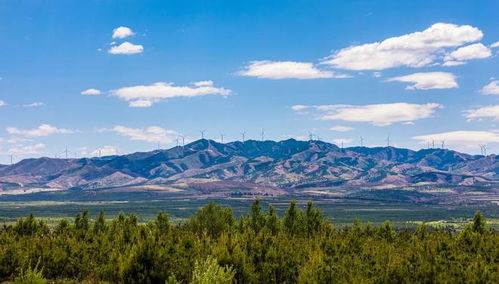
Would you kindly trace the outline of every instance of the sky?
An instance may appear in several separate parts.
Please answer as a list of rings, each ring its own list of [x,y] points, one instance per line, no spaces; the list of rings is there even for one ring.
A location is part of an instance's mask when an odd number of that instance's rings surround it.
[[[306,140],[310,137],[345,146],[392,146],[416,149],[431,147],[443,147],[474,154],[498,153],[499,147],[499,1],[355,1],[258,1],[167,1],[87,0],[83,1],[2,0],[0,4],[0,163],[6,164],[30,157],[77,157],[120,154],[166,148],[198,139],[203,129],[205,138],[226,142],[244,139],[262,139],[281,140],[292,138]]]

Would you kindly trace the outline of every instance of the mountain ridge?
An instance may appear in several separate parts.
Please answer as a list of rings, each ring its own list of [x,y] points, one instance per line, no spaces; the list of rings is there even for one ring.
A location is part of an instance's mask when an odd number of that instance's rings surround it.
[[[416,150],[392,147],[356,147],[340,148],[336,145],[318,140],[302,141],[291,139],[280,141],[260,141],[252,140],[221,143],[206,139],[201,139],[186,145],[146,152],[138,152],[125,155],[72,159],[34,158],[26,159],[12,165],[0,166],[0,192],[8,192],[13,190],[35,188],[42,190],[91,189],[137,185],[171,184],[190,179],[204,180],[208,182],[220,181],[248,183],[279,188],[351,186],[351,187],[389,185],[398,186],[406,186],[422,184],[470,185],[499,182],[499,158],[495,155],[484,156],[478,155],[471,155],[447,149],[428,149]]]

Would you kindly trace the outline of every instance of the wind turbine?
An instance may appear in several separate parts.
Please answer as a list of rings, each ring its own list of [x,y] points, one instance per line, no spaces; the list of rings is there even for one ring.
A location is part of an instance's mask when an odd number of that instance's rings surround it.
[[[313,141],[314,135],[312,132],[308,131],[309,135],[308,133],[309,139],[309,141]]]
[[[221,143],[224,143],[224,134],[222,133],[220,133]]]
[[[69,153],[67,145],[66,145],[65,149],[62,153],[66,154],[65,155],[65,158],[68,159],[68,153]]]
[[[186,146],[185,145],[185,137],[181,135],[180,136],[182,140],[182,147]]]
[[[265,133],[264,129],[262,129],[261,134],[261,140],[264,141],[264,137]]]
[[[204,134],[206,131],[206,129],[202,130],[200,130],[201,135],[201,139],[204,139]]]
[[[442,149],[445,149],[445,140],[443,140],[441,141],[442,147]]]
[[[363,147],[364,145],[364,139],[361,135],[360,140],[360,146]]]
[[[486,150],[486,145],[480,145],[481,150],[481,154],[485,156],[486,156],[486,152],[487,148]]]
[[[246,131],[245,131],[241,133],[242,137],[242,141],[244,144],[245,140]]]
[[[387,147],[390,147],[390,135],[388,135],[386,139],[387,145]]]

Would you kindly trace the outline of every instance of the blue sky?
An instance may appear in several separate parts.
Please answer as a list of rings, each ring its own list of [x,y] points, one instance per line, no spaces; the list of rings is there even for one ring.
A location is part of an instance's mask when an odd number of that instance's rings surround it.
[[[177,137],[183,136],[188,141],[199,138],[199,130],[206,129],[206,137],[219,140],[221,132],[225,134],[225,141],[240,140],[243,131],[248,139],[259,139],[263,128],[267,139],[280,140],[290,138],[307,139],[309,132],[323,140],[351,146],[359,145],[361,135],[366,146],[386,145],[386,138],[390,136],[391,145],[416,149],[426,147],[432,140],[439,147],[444,139],[446,148],[480,154],[480,145],[486,145],[488,154],[499,151],[499,67],[499,1],[400,1],[15,1],[0,1],[0,163],[9,163],[11,153],[15,161],[26,157],[53,156],[63,157],[66,144],[72,157],[135,152],[175,146]]]

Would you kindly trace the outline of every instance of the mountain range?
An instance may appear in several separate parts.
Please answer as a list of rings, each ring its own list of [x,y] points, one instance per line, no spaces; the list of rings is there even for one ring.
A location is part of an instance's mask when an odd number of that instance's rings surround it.
[[[343,149],[333,144],[321,141],[299,141],[292,139],[281,141],[260,141],[250,140],[243,142],[218,143],[212,140],[201,139],[184,146],[179,146],[168,149],[113,156],[74,159],[40,158],[25,159],[15,164],[0,166],[0,193],[20,193],[57,190],[94,190],[106,188],[133,187],[152,187],[162,185],[186,184],[196,187],[220,183],[228,186],[243,185],[273,188],[286,191],[287,189],[338,187],[360,188],[386,186],[397,187],[427,185],[452,185],[459,186],[490,185],[494,187],[499,185],[499,158],[495,155],[471,155],[446,149],[425,149],[417,151],[392,147],[352,147]]]

